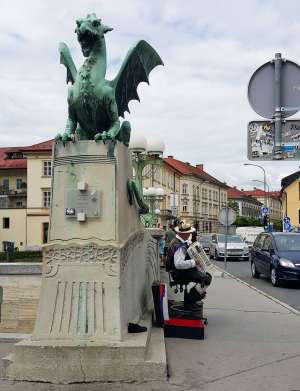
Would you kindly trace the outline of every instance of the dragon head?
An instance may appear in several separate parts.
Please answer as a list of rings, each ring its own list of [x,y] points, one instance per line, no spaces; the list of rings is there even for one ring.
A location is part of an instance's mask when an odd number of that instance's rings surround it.
[[[99,44],[104,37],[104,34],[108,32],[114,30],[109,27],[102,24],[100,19],[97,18],[95,13],[91,13],[93,14],[88,14],[86,18],[81,18],[76,21],[77,26],[75,30],[79,42],[84,56],[87,57],[89,56],[91,51],[97,42]]]

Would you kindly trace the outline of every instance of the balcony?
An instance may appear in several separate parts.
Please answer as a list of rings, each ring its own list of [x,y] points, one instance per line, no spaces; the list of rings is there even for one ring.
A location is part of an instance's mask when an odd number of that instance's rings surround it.
[[[172,214],[172,210],[168,209],[161,209],[160,212],[160,216],[166,218],[171,218],[176,217]]]
[[[26,197],[27,195],[27,189],[21,189],[17,190],[5,189],[0,191],[0,196],[15,197]]]

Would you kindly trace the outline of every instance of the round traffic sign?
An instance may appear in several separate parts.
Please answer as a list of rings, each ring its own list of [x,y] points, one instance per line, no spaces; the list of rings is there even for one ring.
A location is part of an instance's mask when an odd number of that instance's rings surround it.
[[[228,207],[225,207],[220,209],[218,217],[219,222],[223,225],[231,226],[236,219],[236,213],[232,208]]]
[[[275,68],[274,61],[271,61],[264,64],[255,71],[250,79],[248,86],[248,99],[251,106],[256,113],[265,118],[272,119],[275,113],[274,90],[274,84]],[[295,108],[300,106],[300,69],[299,65],[289,60],[286,60],[281,63],[281,107],[291,107]],[[296,113],[299,110],[295,109],[291,111],[282,111],[282,117],[288,117]]]

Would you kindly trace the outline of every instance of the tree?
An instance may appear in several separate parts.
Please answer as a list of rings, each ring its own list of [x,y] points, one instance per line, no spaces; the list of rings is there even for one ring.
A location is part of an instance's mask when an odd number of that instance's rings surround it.
[[[239,212],[239,206],[237,202],[238,201],[229,201],[228,203],[228,207],[232,208],[237,214],[238,216]]]

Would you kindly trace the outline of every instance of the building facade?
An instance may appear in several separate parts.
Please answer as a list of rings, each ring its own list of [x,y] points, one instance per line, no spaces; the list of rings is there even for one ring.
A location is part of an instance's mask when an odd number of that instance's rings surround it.
[[[281,184],[281,193],[280,191],[281,196],[283,212],[284,217],[289,216],[292,227],[296,228],[300,227],[300,171],[298,171],[282,179]]]
[[[236,203],[237,207],[237,212],[238,216],[243,217],[250,218],[259,219],[261,212],[261,208],[263,204],[255,198],[244,194],[244,192],[234,187],[231,187],[227,190],[228,202],[232,202]]]
[[[171,156],[164,158],[160,169],[154,169],[154,175],[150,176],[152,168],[148,168],[149,176],[144,175],[143,187],[162,187],[165,193],[164,199],[158,207],[162,212],[159,218],[159,222],[163,228],[175,219],[184,220],[193,225],[200,232],[216,232],[218,225],[218,215],[219,211],[227,202],[227,186],[206,172],[201,164],[194,166],[187,162],[183,162]],[[164,211],[167,210],[168,215],[168,219],[164,219]]]
[[[143,177],[143,187],[148,188],[152,187],[159,188],[163,188],[164,194],[162,201],[155,203],[154,209],[159,209],[160,213],[158,217],[158,226],[163,228],[167,228],[178,216],[178,211],[180,187],[180,172],[165,162],[165,160],[162,160],[162,164],[153,166],[154,165],[149,165],[144,168]]]
[[[0,229],[0,238],[1,250],[3,250],[6,241],[13,242],[15,247],[21,251],[34,248],[38,248],[47,241],[48,228],[49,222],[49,210],[51,195],[51,168],[52,140],[26,147],[0,148],[0,218],[1,222]]]
[[[263,205],[268,207],[270,220],[281,220],[282,218],[282,207],[280,193],[279,191],[275,191],[265,192],[264,191],[260,189],[255,188],[252,190],[243,190],[244,194],[245,194],[252,197],[256,199],[263,204]]]

